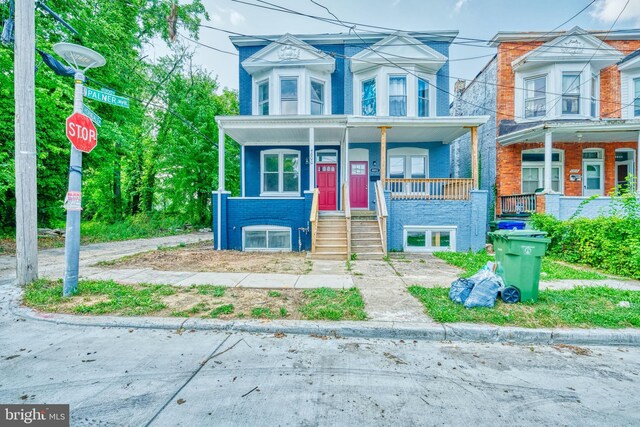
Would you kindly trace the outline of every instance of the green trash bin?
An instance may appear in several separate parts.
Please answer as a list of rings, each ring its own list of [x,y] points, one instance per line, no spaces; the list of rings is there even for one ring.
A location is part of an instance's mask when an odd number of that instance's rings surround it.
[[[535,230],[499,230],[488,234],[492,237],[496,258],[496,273],[503,278],[506,287],[517,287],[521,302],[531,301],[536,302],[538,297],[538,290],[541,265],[541,261],[551,240],[546,238],[547,232]]]

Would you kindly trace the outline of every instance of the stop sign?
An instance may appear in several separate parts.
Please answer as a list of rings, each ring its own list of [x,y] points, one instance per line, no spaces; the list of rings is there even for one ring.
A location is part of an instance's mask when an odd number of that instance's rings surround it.
[[[97,144],[97,131],[90,118],[80,113],[76,112],[66,119],[66,135],[75,148],[80,151],[87,153],[93,150]]]

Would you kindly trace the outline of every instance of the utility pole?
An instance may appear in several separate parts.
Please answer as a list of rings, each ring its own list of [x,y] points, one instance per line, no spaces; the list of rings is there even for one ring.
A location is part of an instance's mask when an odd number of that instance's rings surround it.
[[[37,279],[38,272],[37,233],[37,177],[35,122],[35,4],[31,1],[16,1],[15,6],[15,43],[14,80],[15,116],[15,184],[16,208],[16,240],[17,280],[19,285],[25,285]]]

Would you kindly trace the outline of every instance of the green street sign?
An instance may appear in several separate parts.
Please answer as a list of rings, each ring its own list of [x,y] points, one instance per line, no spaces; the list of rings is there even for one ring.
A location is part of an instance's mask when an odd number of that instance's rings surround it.
[[[92,110],[87,106],[88,105],[83,104],[83,114],[89,117],[94,124],[98,126],[101,126],[102,119]]]
[[[129,108],[129,99],[115,95],[114,94],[85,87],[84,92],[84,97],[95,100],[113,105],[126,108]]]

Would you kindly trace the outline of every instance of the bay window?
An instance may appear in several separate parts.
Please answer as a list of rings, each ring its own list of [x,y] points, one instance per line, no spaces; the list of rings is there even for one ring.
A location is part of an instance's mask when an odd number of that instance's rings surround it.
[[[299,195],[300,191],[300,152],[291,150],[267,150],[262,152],[261,165],[261,189],[262,193],[267,195],[292,194]]]
[[[269,80],[258,83],[258,115],[269,115]]]
[[[525,118],[542,117],[546,115],[546,97],[547,75],[543,75],[530,78],[524,79],[524,109],[525,107],[524,116]]]
[[[599,79],[597,74],[592,74],[590,93],[590,115],[594,118],[598,116],[597,105],[598,91],[598,87]]]
[[[298,114],[298,77],[284,77],[280,79],[281,110],[281,115],[293,115]]]
[[[418,79],[418,117],[429,117],[429,82],[422,79]]]
[[[562,114],[580,114],[580,73],[562,73]]]
[[[311,102],[310,109],[310,115],[320,115],[324,114],[324,84],[315,80],[311,80],[310,92],[310,98]]]
[[[407,103],[406,80],[406,76],[389,76],[389,116],[407,116]]]

